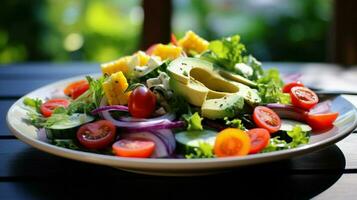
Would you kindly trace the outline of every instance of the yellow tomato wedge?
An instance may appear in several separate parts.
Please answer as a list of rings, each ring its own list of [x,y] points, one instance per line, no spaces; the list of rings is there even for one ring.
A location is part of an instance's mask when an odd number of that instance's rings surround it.
[[[239,156],[243,156],[248,154],[251,146],[250,141],[249,135],[244,131],[239,129],[233,128],[226,128],[217,134],[217,135],[214,147],[214,152],[217,157]]]

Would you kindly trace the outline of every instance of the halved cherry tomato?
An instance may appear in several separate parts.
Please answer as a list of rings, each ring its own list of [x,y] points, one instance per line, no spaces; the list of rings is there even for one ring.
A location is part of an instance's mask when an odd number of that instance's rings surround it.
[[[155,144],[153,141],[137,139],[121,139],[113,144],[112,147],[114,152],[117,156],[128,157],[146,158],[151,156],[155,148]]]
[[[250,139],[247,133],[246,132],[236,128],[226,128],[217,134],[214,147],[214,152],[217,157],[239,156],[247,155],[249,152],[251,145]]]
[[[305,87],[296,86],[292,88],[291,87],[290,95],[292,104],[298,107],[308,110],[315,106],[318,102],[319,101],[318,97],[315,92]]]
[[[178,46],[178,44],[176,36],[175,37],[174,33],[171,33],[171,44],[177,46]]]
[[[50,117],[55,109],[59,107],[68,107],[69,103],[70,102],[66,99],[57,98],[55,99],[51,99],[47,101],[40,106],[40,110],[43,116],[46,117]]]
[[[269,143],[270,138],[270,134],[268,130],[261,128],[255,128],[248,131],[247,132],[250,138],[251,143],[251,147],[249,153],[250,154],[254,154],[259,152],[265,148]]]
[[[290,93],[291,89],[292,88],[296,86],[299,86],[304,87],[304,84],[299,81],[294,81],[296,82],[292,82],[285,84],[282,90],[283,90],[283,93]]]
[[[64,94],[72,98],[72,99],[76,99],[78,97],[82,94],[89,89],[89,84],[87,80],[80,80],[75,82],[74,82],[68,85],[64,90]]]
[[[156,98],[155,94],[146,87],[144,86],[139,86],[133,90],[129,97],[128,102],[128,106],[130,114],[134,117],[141,118],[147,118],[151,116],[156,107]]]
[[[102,120],[86,124],[80,127],[76,135],[78,140],[80,144],[89,149],[101,149],[106,147],[112,143],[115,139],[116,133],[116,129],[115,125],[111,122],[107,120]]]
[[[154,44],[150,46],[145,52],[146,54],[151,55],[158,44]]]
[[[281,121],[279,116],[272,110],[271,109],[264,106],[258,106],[254,109],[253,116],[253,120],[258,127],[261,128],[267,129],[271,134],[277,132],[279,129],[281,125]]]
[[[318,131],[326,130],[329,129],[333,127],[333,123],[337,118],[339,114],[340,113],[334,112],[330,113],[318,114],[309,114],[307,118],[307,123],[311,126],[313,130]]]

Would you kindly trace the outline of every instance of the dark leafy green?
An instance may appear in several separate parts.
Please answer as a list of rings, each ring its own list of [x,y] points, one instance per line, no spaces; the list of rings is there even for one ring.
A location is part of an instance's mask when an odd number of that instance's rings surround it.
[[[269,152],[276,151],[280,150],[287,149],[295,148],[300,145],[307,144],[309,141],[309,132],[307,132],[303,131],[301,127],[298,125],[296,125],[293,129],[292,131],[288,131],[287,134],[291,139],[291,141],[289,142],[280,138],[280,136],[276,136],[276,137],[270,139],[270,143],[269,144],[262,152]]]

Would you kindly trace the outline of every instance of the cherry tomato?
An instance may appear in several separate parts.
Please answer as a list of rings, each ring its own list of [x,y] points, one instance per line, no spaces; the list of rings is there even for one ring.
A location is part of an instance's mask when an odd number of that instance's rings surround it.
[[[319,100],[317,95],[316,94],[316,93],[305,87],[296,86],[296,87],[291,88],[290,95],[292,104],[298,107],[308,110],[315,106],[318,102]]]
[[[80,144],[89,149],[101,149],[106,147],[112,143],[115,139],[116,133],[116,129],[115,125],[111,122],[107,120],[102,120],[86,124],[81,126],[77,132],[76,136]]]
[[[267,129],[271,134],[277,132],[279,129],[281,125],[281,121],[279,116],[272,110],[269,108],[262,106],[258,106],[254,109],[253,116],[253,120],[258,127],[261,128]]]
[[[304,84],[299,81],[294,81],[296,82],[292,82],[285,84],[282,90],[283,90],[283,93],[290,93],[291,89],[292,88],[296,86],[299,86],[304,87]]]
[[[116,142],[112,145],[113,150],[117,156],[128,157],[146,158],[151,156],[155,148],[155,144],[153,141],[137,139],[123,139]]]
[[[147,55],[151,55],[158,44],[154,44],[150,46],[145,52]]]
[[[64,94],[65,94],[73,99],[75,99],[81,95],[82,94],[89,89],[89,84],[87,80],[80,80],[75,82],[74,82],[68,85],[64,90]]]
[[[171,41],[172,45],[178,46],[178,44],[176,36],[175,37],[174,33],[171,33]]]
[[[214,152],[217,157],[239,156],[243,156],[248,154],[250,149],[250,139],[247,133],[246,132],[236,128],[226,128],[217,134],[217,135],[214,146]]]
[[[315,114],[309,114],[307,118],[307,123],[311,126],[313,130],[318,131],[326,130],[331,128],[333,127],[333,123],[337,118],[339,114],[336,112],[331,112],[333,113]]]
[[[270,138],[270,134],[268,130],[261,128],[255,128],[248,131],[247,132],[250,138],[251,145],[250,149],[249,154],[254,154],[259,152],[265,148],[269,143]]]
[[[40,110],[43,116],[46,117],[50,117],[55,109],[59,107],[68,107],[69,103],[70,102],[66,99],[57,98],[55,99],[51,99],[47,101],[40,106]]]
[[[139,86],[133,90],[129,97],[128,102],[128,106],[130,114],[134,117],[141,118],[149,118],[155,109],[156,105],[156,98],[155,94],[146,87],[144,86]]]

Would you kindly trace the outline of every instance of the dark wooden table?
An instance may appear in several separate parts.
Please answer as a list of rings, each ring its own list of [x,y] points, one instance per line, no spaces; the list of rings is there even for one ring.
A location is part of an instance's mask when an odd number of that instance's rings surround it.
[[[236,199],[243,196],[255,198],[259,197],[281,199],[305,199],[314,197],[318,199],[357,199],[357,134],[353,133],[338,143],[323,150],[287,160],[243,168],[238,168],[226,173],[200,177],[159,177],[133,174],[108,167],[84,163],[59,157],[42,152],[22,142],[13,136],[7,127],[5,117],[8,109],[18,98],[39,87],[61,79],[77,75],[81,75],[100,72],[97,64],[87,63],[54,64],[44,63],[29,63],[4,66],[0,66],[0,111],[1,115],[0,126],[0,199],[38,199],[59,198],[64,199],[103,197],[103,195],[112,195],[116,198],[126,199],[138,197],[168,199],[180,199],[195,198],[202,199],[212,197],[221,198],[230,196]],[[308,65],[281,63],[268,63],[267,66],[275,65],[281,67],[282,71],[289,72],[306,69]],[[347,96],[357,105],[357,99],[352,96]],[[325,65],[327,70],[337,67]]]

